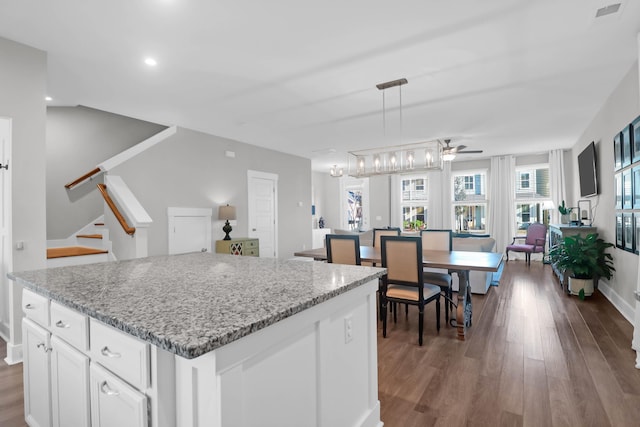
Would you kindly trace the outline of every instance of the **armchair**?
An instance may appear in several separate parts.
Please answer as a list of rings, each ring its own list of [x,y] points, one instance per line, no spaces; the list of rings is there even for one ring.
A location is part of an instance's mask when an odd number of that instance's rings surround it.
[[[528,228],[526,236],[518,236],[514,237],[512,243],[506,247],[506,260],[509,261],[509,251],[520,252],[524,252],[527,264],[530,265],[531,255],[533,253],[544,253],[546,240],[547,228],[544,224],[538,223],[531,223]],[[525,239],[524,243],[516,243],[516,239]]]

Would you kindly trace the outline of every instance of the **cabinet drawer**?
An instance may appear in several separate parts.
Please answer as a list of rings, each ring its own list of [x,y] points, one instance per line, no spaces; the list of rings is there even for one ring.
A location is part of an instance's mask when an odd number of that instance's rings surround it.
[[[31,319],[43,326],[48,327],[49,325],[49,299],[43,296],[37,294],[24,288],[22,295],[22,304],[23,310],[27,318]]]
[[[147,397],[143,394],[128,385],[110,372],[91,361],[90,366],[90,378],[91,422],[92,426],[107,427],[144,427],[148,426],[147,406]]]
[[[259,249],[257,248],[253,249],[249,249],[244,251],[244,255],[247,256],[252,256],[256,257],[259,256]]]
[[[94,319],[90,319],[90,350],[91,360],[97,362],[107,368],[138,389],[143,390],[149,386],[149,348],[148,344]]]
[[[85,351],[89,350],[88,327],[88,317],[78,312],[72,310],[52,300],[50,309],[51,327],[52,333],[62,338],[70,344],[80,350]]]
[[[258,248],[258,240],[248,240],[244,242],[245,248],[251,249],[252,248]]]

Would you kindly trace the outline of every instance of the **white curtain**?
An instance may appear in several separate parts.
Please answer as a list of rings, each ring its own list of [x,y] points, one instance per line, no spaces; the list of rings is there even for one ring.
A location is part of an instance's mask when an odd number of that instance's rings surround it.
[[[564,166],[564,152],[560,149],[549,151],[550,194],[551,199],[554,204],[555,208],[551,210],[551,223],[559,223],[560,221],[558,207],[566,197],[566,182]],[[568,207],[570,206],[569,201],[566,201]]]
[[[427,220],[428,228],[433,229],[451,229],[452,219],[452,199],[451,162],[444,162],[444,166],[442,172],[430,172],[428,175],[428,187]]]
[[[496,241],[496,251],[504,251],[506,245],[511,243],[516,231],[515,210],[515,158],[512,156],[491,157],[491,167],[489,179],[488,198],[489,196],[488,223],[487,230]]]

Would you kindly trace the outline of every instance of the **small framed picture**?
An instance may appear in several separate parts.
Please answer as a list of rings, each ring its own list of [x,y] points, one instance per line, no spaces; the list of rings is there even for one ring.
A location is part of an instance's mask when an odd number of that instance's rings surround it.
[[[619,132],[614,138],[614,170],[618,170],[622,168],[622,152],[621,135]]]
[[[634,232],[635,251],[633,251],[637,254],[640,254],[640,213],[634,213],[634,226],[635,234]]]
[[[640,209],[640,165],[638,165],[632,168],[632,179],[633,199],[632,201],[633,209]]]
[[[632,149],[632,162],[635,163],[640,161],[640,117],[638,117],[629,125],[629,129],[630,141]]]
[[[633,191],[632,179],[631,168],[622,172],[622,188],[623,192],[622,207],[624,209],[631,209],[633,204],[633,195],[632,191]]]
[[[622,167],[630,166],[631,162],[631,148],[629,130],[629,126],[627,126],[620,134],[621,143],[622,147]]]
[[[624,248],[623,243],[623,219],[622,215],[624,215],[620,212],[616,212],[616,247],[620,248]]]
[[[614,177],[615,187],[615,209],[622,209],[623,190],[622,183],[622,173],[616,173]]]
[[[631,252],[635,251],[634,250],[634,235],[635,233],[633,221],[633,214],[629,212],[629,213],[625,212],[623,215],[623,230],[624,250]]]

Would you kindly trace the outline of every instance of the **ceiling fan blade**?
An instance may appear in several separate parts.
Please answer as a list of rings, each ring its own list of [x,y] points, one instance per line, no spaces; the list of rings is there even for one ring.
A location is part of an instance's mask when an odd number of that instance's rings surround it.
[[[455,151],[458,152],[460,152],[466,148],[466,146],[464,145],[459,145],[455,147]]]
[[[457,151],[457,154],[476,154],[483,153],[483,150],[469,150],[465,151]]]

